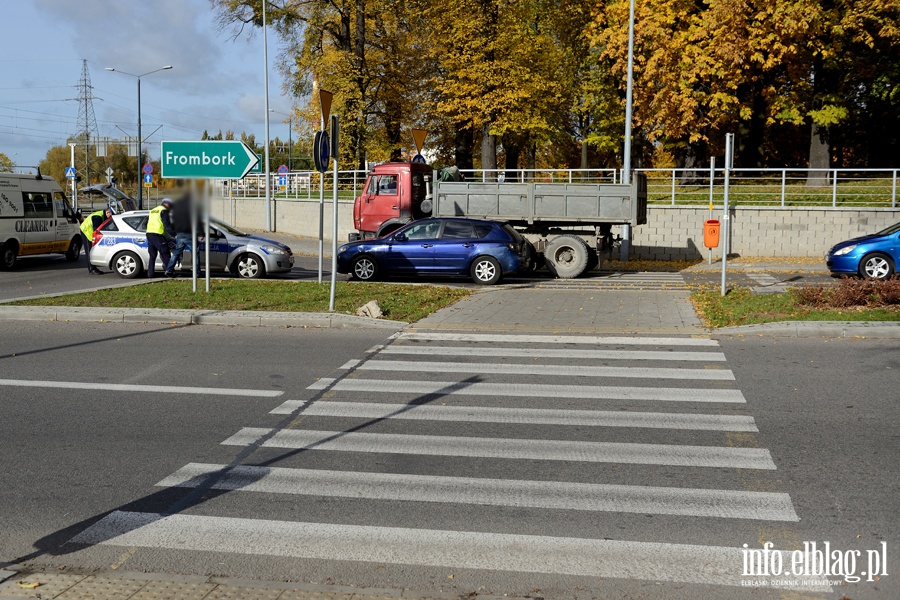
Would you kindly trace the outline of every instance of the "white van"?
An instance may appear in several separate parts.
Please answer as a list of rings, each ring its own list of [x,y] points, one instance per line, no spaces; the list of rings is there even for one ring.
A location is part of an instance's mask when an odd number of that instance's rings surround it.
[[[63,191],[53,178],[44,176],[38,172],[37,176],[11,173],[0,173],[0,269],[12,269],[19,256],[53,253],[63,253],[69,261],[77,260],[83,247],[78,220]]]

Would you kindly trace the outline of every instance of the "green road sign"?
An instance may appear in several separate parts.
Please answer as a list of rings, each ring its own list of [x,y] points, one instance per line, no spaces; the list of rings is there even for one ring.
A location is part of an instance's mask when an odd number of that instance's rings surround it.
[[[258,173],[262,173],[263,158],[262,154],[256,153],[258,160],[257,164],[251,168],[249,172],[254,174]]]
[[[238,140],[220,141],[206,141],[165,141],[161,142],[161,178],[226,179],[241,179],[259,162],[257,155],[243,142]]]

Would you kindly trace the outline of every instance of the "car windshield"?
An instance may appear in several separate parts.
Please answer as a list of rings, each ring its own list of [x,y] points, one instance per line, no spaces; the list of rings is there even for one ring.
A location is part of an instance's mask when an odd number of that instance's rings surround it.
[[[900,232],[900,222],[899,222],[883,230],[878,232],[873,235],[880,236],[885,236]]]
[[[249,234],[235,228],[234,227],[216,219],[211,219],[211,224],[219,229],[237,237],[247,237]]]

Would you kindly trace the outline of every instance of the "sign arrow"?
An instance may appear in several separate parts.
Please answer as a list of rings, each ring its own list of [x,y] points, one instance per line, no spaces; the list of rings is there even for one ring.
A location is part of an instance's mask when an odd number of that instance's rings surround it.
[[[245,142],[239,140],[215,141],[208,140],[204,141],[162,141],[161,146],[161,178],[212,179],[241,179],[258,164],[259,158]]]

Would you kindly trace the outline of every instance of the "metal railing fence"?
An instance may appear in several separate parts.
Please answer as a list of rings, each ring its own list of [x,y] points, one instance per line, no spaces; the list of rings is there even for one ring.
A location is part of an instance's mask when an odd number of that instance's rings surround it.
[[[755,169],[737,168],[730,171],[729,200],[730,205],[798,207],[898,208],[898,169],[839,169],[815,170],[796,168],[765,168]],[[640,170],[647,174],[648,201],[654,205],[688,206],[693,205],[721,205],[724,197],[724,169],[696,168],[686,169],[654,168]],[[510,169],[480,170],[461,171],[466,179],[478,181],[572,183],[620,183],[622,179],[621,169]],[[319,200],[320,186],[324,185],[326,199],[332,198],[333,178],[330,172],[323,175],[315,171],[295,171],[284,175],[270,174],[271,198],[281,200]],[[233,182],[218,182],[221,195],[239,198],[265,198],[265,175],[254,174]],[[368,172],[363,170],[338,171],[338,196],[340,201],[351,201],[361,193]]]

